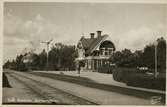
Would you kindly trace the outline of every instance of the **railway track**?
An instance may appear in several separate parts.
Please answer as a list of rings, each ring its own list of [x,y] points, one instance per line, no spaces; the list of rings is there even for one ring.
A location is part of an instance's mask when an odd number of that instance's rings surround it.
[[[26,76],[16,73],[10,72],[9,74],[9,72],[6,74],[12,77],[24,85],[35,94],[36,94],[43,100],[41,101],[46,101],[41,103],[53,104],[57,105],[61,104],[66,105],[64,104],[80,105],[100,105],[96,102],[88,100],[90,99],[83,98],[79,96],[74,95],[70,93],[64,91],[54,87],[50,85],[36,80]]]

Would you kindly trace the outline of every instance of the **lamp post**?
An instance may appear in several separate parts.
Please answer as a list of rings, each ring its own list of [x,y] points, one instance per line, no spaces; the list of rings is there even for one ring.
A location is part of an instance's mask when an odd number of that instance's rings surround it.
[[[40,42],[46,44],[47,46],[47,63],[46,61],[47,70],[48,72],[48,59],[49,55],[48,54],[49,50],[49,46],[50,44],[53,40],[52,38],[50,41]]]
[[[157,78],[158,74],[157,67],[158,69],[157,64],[157,50],[158,42],[156,41],[154,42],[155,50],[155,78]]]

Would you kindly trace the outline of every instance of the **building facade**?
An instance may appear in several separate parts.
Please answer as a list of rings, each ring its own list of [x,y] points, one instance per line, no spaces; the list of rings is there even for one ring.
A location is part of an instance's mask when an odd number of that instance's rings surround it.
[[[97,31],[97,35],[96,37],[95,33],[90,33],[90,38],[85,38],[84,36],[78,41],[77,48],[78,57],[76,58],[76,62],[83,61],[85,63],[83,69],[93,71],[98,71],[98,68],[103,66],[108,63],[109,63],[108,59],[110,58],[115,50],[115,46],[114,46],[113,42],[108,39],[109,35],[106,34],[102,35],[102,31]]]

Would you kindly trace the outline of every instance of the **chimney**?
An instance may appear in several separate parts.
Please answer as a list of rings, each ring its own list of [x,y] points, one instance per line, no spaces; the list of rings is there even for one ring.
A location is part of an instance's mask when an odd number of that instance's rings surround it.
[[[91,38],[94,38],[95,33],[94,35],[94,33],[90,33]]]
[[[97,37],[100,37],[102,32],[103,31],[97,31]]]

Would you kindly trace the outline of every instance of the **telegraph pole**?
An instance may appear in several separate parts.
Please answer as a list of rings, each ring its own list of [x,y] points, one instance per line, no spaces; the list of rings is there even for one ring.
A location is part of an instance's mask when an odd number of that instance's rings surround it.
[[[49,54],[48,56],[49,48],[50,43],[54,40],[52,39],[48,41],[40,42],[46,44],[47,48],[47,60],[46,64],[47,70],[48,72],[48,64]]]

